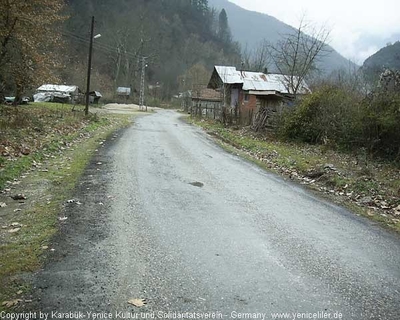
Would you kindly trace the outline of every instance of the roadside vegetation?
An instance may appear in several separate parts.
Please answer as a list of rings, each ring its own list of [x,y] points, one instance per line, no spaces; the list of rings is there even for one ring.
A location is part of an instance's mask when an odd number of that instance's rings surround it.
[[[239,127],[227,126],[215,121],[202,119],[188,118],[189,122],[201,126],[211,135],[217,137],[223,147],[229,151],[244,157],[269,171],[282,175],[286,178],[297,182],[327,197],[337,203],[345,206],[357,214],[365,216],[379,222],[393,230],[400,232],[400,164],[392,158],[373,157],[366,149],[359,149],[341,148],[337,145],[303,139],[301,135],[293,136],[284,135],[291,132],[287,126],[295,119],[301,118],[303,108],[307,108],[308,104],[318,98],[319,94],[314,95],[303,101],[297,110],[283,116],[282,122],[275,132],[265,133],[256,133],[249,127]],[[310,121],[298,126],[293,126],[293,130],[302,130],[305,126],[313,124],[313,119],[307,119]]]
[[[110,124],[109,118],[101,118],[94,114],[87,117],[78,108],[72,113],[70,105],[37,103],[26,106],[14,107],[6,106],[0,107],[0,131],[1,135],[0,142],[0,168],[1,172],[0,181],[0,190],[4,188],[7,181],[11,181],[29,168],[34,164],[52,156],[56,152],[66,149],[75,139],[84,137],[99,127]]]
[[[231,111],[230,107],[229,94],[224,96],[221,108],[220,122],[212,122],[207,120],[191,119],[191,121],[203,127],[210,133],[228,144],[241,154],[264,167],[281,174],[328,195],[338,202],[347,205],[354,211],[380,221],[400,232],[400,71],[385,69],[373,79],[368,79],[362,70],[341,70],[319,79],[314,77],[318,74],[317,63],[325,49],[323,45],[329,33],[322,29],[316,34],[321,36],[320,42],[315,43],[306,37],[300,37],[303,23],[300,23],[297,37],[290,35],[283,37],[276,47],[267,46],[266,50],[260,50],[266,60],[270,56],[283,74],[287,74],[288,97],[282,100],[274,110],[265,105],[260,104],[248,127],[239,127],[240,120],[225,116]],[[302,79],[309,79],[312,93],[301,95],[296,89]],[[222,93],[230,85],[223,84]]]
[[[128,116],[107,114],[84,116],[83,107],[73,112],[69,106],[58,104],[35,104],[22,107],[14,107],[0,106],[0,237],[0,310],[27,303],[22,296],[29,291],[29,273],[38,270],[47,254],[51,254],[51,238],[57,232],[62,206],[72,194],[80,176],[96,150],[101,147],[105,139],[116,130],[128,125],[131,121]]]
[[[282,116],[274,134],[285,140],[298,141],[313,144],[323,145],[327,148],[335,150],[356,151],[357,157],[374,159],[381,158],[400,164],[400,95],[398,78],[388,80],[394,84],[381,82],[379,86],[365,94],[341,84],[333,83],[326,83],[317,88],[314,93],[302,99],[293,110],[287,110]]]

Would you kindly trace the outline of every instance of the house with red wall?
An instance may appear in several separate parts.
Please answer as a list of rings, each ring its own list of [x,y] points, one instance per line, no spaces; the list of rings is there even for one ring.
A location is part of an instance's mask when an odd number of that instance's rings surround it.
[[[268,108],[271,114],[278,111],[280,107],[293,101],[296,95],[302,95],[312,93],[304,80],[299,83],[297,92],[294,93],[289,84],[290,76],[279,74],[266,74],[259,72],[254,72],[238,70],[234,67],[228,66],[215,66],[212,75],[208,84],[208,88],[220,91],[225,109],[231,114],[237,115],[241,123],[251,122],[254,115],[262,109]],[[295,77],[292,77],[292,84]]]

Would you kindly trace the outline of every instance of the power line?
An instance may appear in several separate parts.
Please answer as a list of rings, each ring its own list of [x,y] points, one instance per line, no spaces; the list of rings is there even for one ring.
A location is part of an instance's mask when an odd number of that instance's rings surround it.
[[[95,42],[94,42],[93,46],[97,49],[106,53],[115,53],[127,56],[133,59],[137,59],[138,55],[132,52],[131,52],[124,50],[119,50],[116,48],[108,45]],[[80,41],[88,45],[90,41],[78,35],[68,32],[62,32],[63,35],[74,39],[75,40]]]
[[[93,45],[96,49],[97,50],[99,50],[104,53],[115,53],[129,57],[133,59],[137,59],[140,57],[135,53],[124,50],[119,50],[114,47],[105,44],[101,44],[97,42],[94,42]],[[64,36],[69,37],[82,42],[88,45],[91,41],[79,35],[73,33],[67,30],[66,30],[59,32]],[[21,20],[27,22],[31,24],[32,24],[32,21],[28,19],[21,17],[18,18]],[[45,28],[50,30],[50,28]]]
[[[90,41],[88,39],[78,35],[72,33],[67,31],[63,31],[62,34],[65,36],[71,37],[75,39],[80,40],[86,43],[89,43]],[[105,44],[100,44],[98,43],[96,44],[106,49],[113,50],[115,50],[115,48],[107,45]]]

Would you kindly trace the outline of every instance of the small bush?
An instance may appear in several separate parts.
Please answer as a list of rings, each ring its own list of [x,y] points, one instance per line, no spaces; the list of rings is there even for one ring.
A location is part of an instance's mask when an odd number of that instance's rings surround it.
[[[315,144],[321,144],[348,150],[365,148],[370,156],[382,156],[400,160],[400,93],[396,91],[390,91],[379,89],[365,97],[356,92],[352,92],[341,87],[332,85],[325,85],[301,101],[297,107],[284,113],[277,129],[279,135],[283,138],[289,140],[295,140]]]
[[[330,86],[324,86],[319,90],[303,99],[297,107],[292,111],[287,111],[283,116],[279,130],[280,135],[287,139],[296,140],[300,140],[309,143],[319,143],[323,144],[335,142],[340,135],[344,140],[348,140],[350,135],[349,133],[350,119],[354,119],[354,108],[348,107],[357,103],[354,98],[349,96],[346,92],[339,88]]]
[[[396,92],[389,92],[382,91],[375,93],[370,99],[366,99],[361,106],[363,111],[361,116],[362,130],[362,136],[364,145],[368,150],[370,154],[382,154],[399,159],[400,155],[400,93]]]

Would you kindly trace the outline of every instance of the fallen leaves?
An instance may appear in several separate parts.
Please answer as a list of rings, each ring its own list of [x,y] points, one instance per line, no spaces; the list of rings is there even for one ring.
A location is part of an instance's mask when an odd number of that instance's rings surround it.
[[[267,136],[256,135],[247,128],[237,131],[229,129],[205,125],[207,132],[241,151],[236,154],[245,154],[249,157],[263,163],[265,167],[292,180],[328,195],[335,196],[340,203],[346,202],[355,204],[365,209],[366,215],[385,217],[396,225],[400,219],[400,188],[396,181],[400,181],[400,171],[396,166],[370,161],[366,167],[355,164],[353,155],[332,151],[326,152],[315,146],[292,144],[274,140]]]
[[[372,197],[370,196],[366,196],[358,200],[359,203],[366,205],[370,205],[374,203]]]
[[[13,307],[17,305],[24,300],[18,299],[13,299],[15,300],[6,301],[2,302],[2,306],[4,306],[8,308]]]
[[[18,222],[14,222],[10,224],[12,225],[10,226],[15,227],[22,227],[23,225]]]
[[[17,194],[10,197],[14,200],[25,200],[28,198],[23,194]]]
[[[21,154],[26,156],[30,154],[31,153],[31,149],[28,147],[24,145],[22,145],[20,150]]]
[[[12,223],[8,226],[2,226],[2,229],[8,229],[7,232],[10,233],[16,233],[21,230],[22,227],[24,227],[23,225],[17,222],[13,222],[15,223]]]
[[[70,199],[66,201],[68,203],[66,204],[71,204],[75,203],[75,204],[79,205],[83,204],[77,199]]]
[[[146,305],[147,303],[146,299],[132,299],[128,301],[128,304],[132,305],[136,307],[142,307]]]
[[[28,156],[39,150],[46,150],[50,146],[54,149],[55,146],[60,151],[70,148],[72,143],[65,141],[64,137],[71,136],[77,132],[83,130],[90,122],[81,114],[65,112],[65,107],[62,106],[55,112],[54,108],[38,107],[32,107],[19,110],[18,115],[10,109],[3,109],[4,116],[3,127],[1,134],[2,138],[0,141],[0,156],[12,160],[25,156]],[[62,118],[58,117],[60,112],[65,113]],[[40,129],[34,123],[40,123]],[[85,135],[87,133],[83,132],[81,134]],[[23,117],[24,121],[20,121]]]

